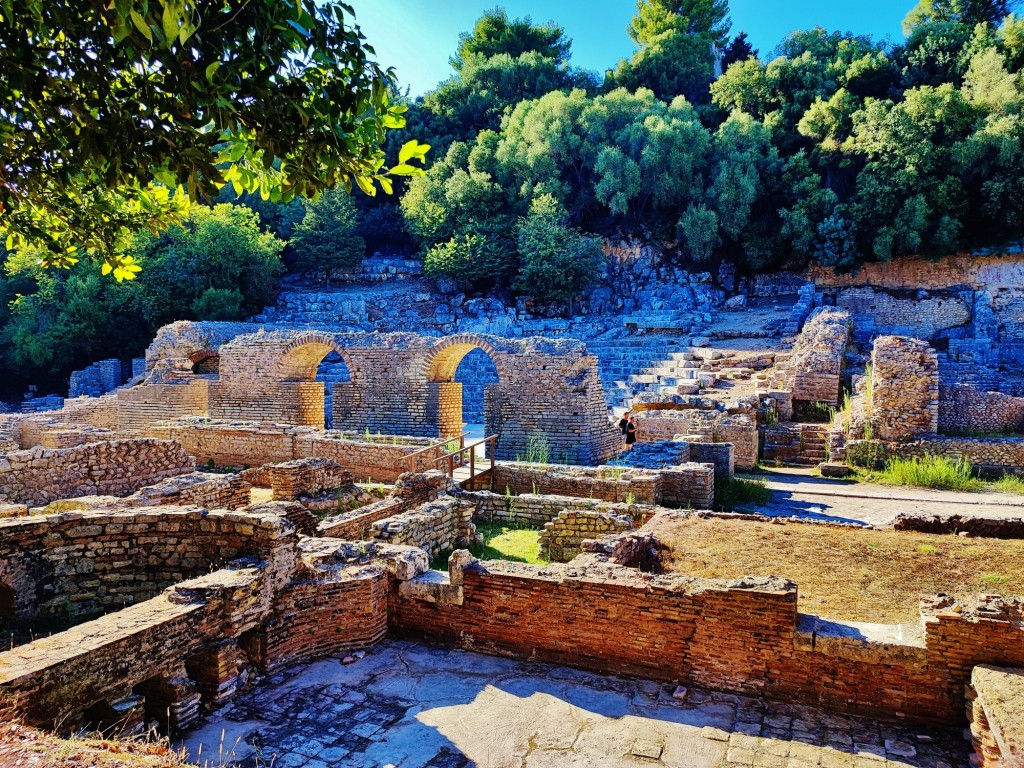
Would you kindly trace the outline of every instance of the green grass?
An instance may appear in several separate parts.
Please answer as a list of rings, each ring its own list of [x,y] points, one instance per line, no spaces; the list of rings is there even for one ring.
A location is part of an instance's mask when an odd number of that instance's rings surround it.
[[[745,505],[762,505],[768,503],[771,499],[771,491],[763,481],[732,478],[725,483],[716,483],[715,492],[715,498],[716,506],[729,510],[737,509]]]
[[[1020,495],[1024,495],[1024,479],[1015,475],[1005,475],[998,480],[991,483],[991,487],[993,490],[1005,493]]]
[[[929,555],[933,555],[938,554],[939,550],[935,546],[927,544],[922,544],[918,546],[918,551],[923,554]]]
[[[483,560],[502,560],[538,564],[547,563],[539,557],[539,529],[498,522],[477,522],[477,531],[484,536],[483,544],[475,544],[467,547],[473,556]],[[448,561],[451,551],[444,551],[431,561],[431,569],[447,571]]]
[[[887,485],[906,486],[940,490],[973,491],[982,490],[986,485],[979,479],[974,477],[971,464],[963,459],[955,460],[944,456],[928,455],[923,457],[901,458],[894,458],[887,461],[883,470],[870,474],[867,479]]]

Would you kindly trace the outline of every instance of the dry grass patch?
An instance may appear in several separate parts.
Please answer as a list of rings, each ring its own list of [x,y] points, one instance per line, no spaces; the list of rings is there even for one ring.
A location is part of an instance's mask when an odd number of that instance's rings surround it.
[[[861,530],[805,524],[777,525],[746,520],[690,519],[655,524],[656,535],[670,548],[665,554],[666,569],[686,575],[710,578],[775,575],[793,580],[799,587],[799,611],[841,620],[884,623],[910,623],[918,621],[918,597],[943,592],[965,599],[983,592],[1008,596],[1024,595],[1024,542],[890,531]]]
[[[165,741],[152,742],[141,739],[60,738],[51,734],[8,721],[0,723],[0,766],[22,766],[26,768],[193,768],[193,764],[186,762],[182,752],[169,748]]]

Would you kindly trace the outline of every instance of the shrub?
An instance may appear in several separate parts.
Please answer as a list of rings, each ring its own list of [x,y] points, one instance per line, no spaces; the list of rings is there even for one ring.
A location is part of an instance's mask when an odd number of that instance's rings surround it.
[[[763,481],[737,478],[730,478],[723,483],[715,482],[715,500],[716,506],[728,510],[737,510],[740,506],[749,504],[760,505],[767,504],[771,499],[771,491]]]

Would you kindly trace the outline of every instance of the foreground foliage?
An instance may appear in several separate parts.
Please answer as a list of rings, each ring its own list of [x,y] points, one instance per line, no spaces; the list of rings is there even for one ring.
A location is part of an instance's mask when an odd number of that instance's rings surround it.
[[[212,198],[223,185],[282,201],[341,185],[374,194],[377,185],[390,192],[390,175],[413,176],[425,154],[416,143],[387,171],[382,146],[388,130],[403,126],[405,106],[391,103],[392,76],[371,60],[372,51],[353,22],[350,5],[310,0],[119,0],[109,3],[30,0],[0,0],[0,181],[0,232],[11,249],[33,248],[45,265],[72,266],[85,253],[96,254],[119,281],[137,274],[140,265],[124,252],[135,230],[158,229],[183,220],[189,201]]]

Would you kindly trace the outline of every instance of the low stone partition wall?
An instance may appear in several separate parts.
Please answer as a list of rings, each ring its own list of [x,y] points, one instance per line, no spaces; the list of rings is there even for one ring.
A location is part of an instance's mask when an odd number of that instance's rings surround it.
[[[633,519],[628,515],[619,515],[593,511],[563,510],[551,521],[546,523],[539,536],[541,558],[553,562],[564,563],[570,561],[580,553],[582,541],[622,532],[633,529]]]
[[[1016,474],[1024,473],[1024,438],[976,438],[935,436],[922,438],[906,443],[875,440],[853,440],[846,443],[845,452],[847,461],[857,466],[880,468],[889,459],[895,457],[907,458],[937,455],[966,460],[981,474],[998,475],[1005,473]]]
[[[496,464],[493,477],[493,488],[500,493],[503,489],[510,497],[528,494],[579,497],[614,502],[701,508],[709,508],[713,505],[715,470],[714,465],[689,462],[675,467],[657,470],[627,469],[620,467],[580,467],[565,465],[533,465],[509,463]]]
[[[276,515],[262,515],[245,512],[211,511],[194,507],[153,507],[102,511],[98,510],[0,519],[0,582],[13,591],[16,615],[23,620],[38,615],[86,615],[122,607],[150,599],[172,584],[205,574],[235,558],[248,555],[268,557],[294,534],[293,529]]]
[[[402,499],[394,498],[386,498],[356,510],[327,518],[321,522],[318,528],[320,536],[350,540],[365,540],[371,538],[373,524],[380,520],[393,517],[406,509],[408,505]]]
[[[968,698],[967,709],[971,738],[976,753],[970,764],[979,768],[1017,768],[1024,765],[1024,669],[1009,669],[981,664],[972,671],[970,684],[967,690]]]
[[[413,509],[373,523],[370,528],[373,538],[389,543],[422,548],[432,558],[445,551],[466,545],[475,536],[476,530],[472,521],[473,507],[469,504],[462,503],[456,498],[448,497],[429,502]]]
[[[339,432],[267,422],[220,421],[194,418],[182,418],[149,426],[147,433],[154,437],[178,440],[199,463],[222,467],[254,467],[307,458],[332,459],[359,480],[368,479],[379,482],[392,482],[409,470],[423,471],[430,468],[429,451],[411,460],[407,457],[438,441],[427,438],[399,437],[372,439],[368,441],[350,438]]]
[[[568,564],[533,565],[500,561],[472,562],[458,572],[458,600],[422,600],[414,586],[425,576],[411,581],[391,599],[391,633],[496,654],[581,666],[602,672],[676,682],[806,704],[839,713],[926,724],[961,724],[964,687],[974,665],[995,662],[1024,667],[1024,634],[1020,601],[989,600],[961,605],[947,599],[922,604],[924,643],[894,642],[895,628],[877,635],[865,625],[843,625],[797,614],[797,585],[778,578],[746,578],[739,580],[705,580],[665,574],[654,575],[596,560],[587,554]]]
[[[517,496],[507,496],[486,491],[460,493],[460,497],[472,503],[475,509],[474,518],[479,521],[495,521],[541,528],[565,510],[594,511],[611,514],[625,514],[647,521],[659,508],[649,505],[608,502],[597,499],[551,495],[524,494]]]
[[[598,539],[589,539],[581,542],[581,555],[576,558],[580,564],[588,562],[588,558],[595,557],[601,562],[606,562],[650,572],[660,566],[660,551],[665,548],[652,532],[631,530],[623,533],[606,535]]]
[[[963,533],[973,537],[1005,539],[1024,539],[1024,517],[1005,517],[995,518],[962,513],[951,515],[930,515],[923,513],[898,513],[892,527],[897,530],[937,534],[954,534]]]
[[[271,488],[274,500],[295,500],[303,496],[315,496],[326,491],[333,491],[345,485],[351,484],[353,479],[351,473],[341,468],[334,459],[306,458],[264,466],[258,470],[262,481]]]
[[[756,466],[759,453],[759,437],[755,420],[746,414],[730,414],[726,411],[710,410],[672,410],[645,410],[637,414],[638,429],[637,434],[639,442],[670,441],[681,435],[694,436],[704,442],[718,444],[727,443],[733,446],[733,465],[735,469],[750,470]],[[691,448],[690,461],[701,461]]]
[[[1016,397],[999,392],[988,392],[980,391],[969,385],[939,386],[938,430],[946,434],[969,433],[1013,434],[1024,431],[1024,397]]]
[[[89,495],[128,495],[146,486],[170,477],[194,472],[194,461],[180,444],[173,441],[149,439],[130,439],[95,443],[64,449],[47,449],[38,447],[27,450],[11,452],[0,456],[0,501],[38,505],[58,499]]]
[[[209,509],[219,509],[234,510],[248,506],[251,502],[252,485],[236,475],[225,475],[203,472],[193,472],[185,475],[181,475],[141,489],[134,494],[124,499],[126,506],[185,506],[192,505]]]

